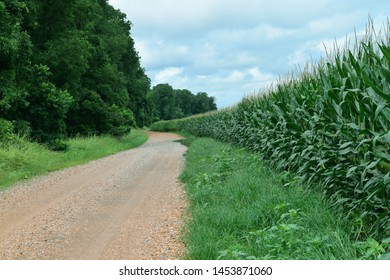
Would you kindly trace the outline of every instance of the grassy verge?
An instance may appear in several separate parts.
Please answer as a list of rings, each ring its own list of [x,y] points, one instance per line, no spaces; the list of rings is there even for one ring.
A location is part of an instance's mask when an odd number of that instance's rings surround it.
[[[298,184],[292,184],[288,187],[284,186],[284,176],[274,172],[265,166],[258,157],[246,151],[207,138],[193,139],[186,156],[187,166],[181,178],[185,182],[190,203],[185,239],[187,250],[186,259],[340,259],[379,258],[384,252],[383,246],[372,240],[356,243],[351,240],[347,221],[343,221],[341,216],[332,211],[320,192]]]
[[[52,171],[80,164],[121,151],[139,146],[147,140],[147,134],[143,131],[137,130],[133,130],[130,134],[120,138],[115,138],[107,136],[69,139],[66,142],[69,148],[66,152],[55,152],[48,149],[42,145],[21,140],[5,146],[0,146],[0,191],[5,189],[15,182],[35,176],[45,174]]]

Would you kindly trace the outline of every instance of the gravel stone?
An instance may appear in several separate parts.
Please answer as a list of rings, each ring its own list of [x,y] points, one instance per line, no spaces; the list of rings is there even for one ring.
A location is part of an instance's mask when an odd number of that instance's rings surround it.
[[[184,252],[184,247],[180,239],[186,205],[184,189],[178,178],[184,167],[184,154],[187,148],[173,140],[181,139],[177,134],[149,132],[149,141],[142,146],[82,165],[51,173],[47,176],[38,177],[0,193],[0,259],[27,259],[44,260],[48,259],[99,260],[118,259],[143,260],[180,259]]]

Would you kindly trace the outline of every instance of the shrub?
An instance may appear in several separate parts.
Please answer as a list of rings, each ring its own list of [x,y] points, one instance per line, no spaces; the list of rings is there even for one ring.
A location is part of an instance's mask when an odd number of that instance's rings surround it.
[[[0,143],[4,143],[12,140],[15,138],[15,134],[13,132],[14,129],[12,124],[11,122],[0,118]]]

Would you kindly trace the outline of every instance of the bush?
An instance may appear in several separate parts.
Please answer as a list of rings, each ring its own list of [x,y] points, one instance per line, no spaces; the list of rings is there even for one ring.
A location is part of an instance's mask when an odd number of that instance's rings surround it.
[[[53,151],[64,152],[69,150],[69,146],[64,140],[60,139],[55,139],[53,140],[52,140],[47,143],[47,147],[51,150]]]
[[[0,143],[5,143],[15,139],[16,135],[13,133],[14,129],[12,124],[11,122],[0,118]]]

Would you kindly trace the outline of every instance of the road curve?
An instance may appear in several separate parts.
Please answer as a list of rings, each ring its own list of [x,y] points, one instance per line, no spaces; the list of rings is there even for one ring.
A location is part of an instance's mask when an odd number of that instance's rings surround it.
[[[176,134],[150,132],[148,141],[142,146],[82,165],[39,177],[0,193],[0,259],[30,259],[41,260],[52,259],[95,260],[118,259],[143,260],[179,258],[184,249],[180,241],[180,232],[182,224],[182,216],[186,205],[183,187],[177,179],[184,166],[185,146],[173,141],[181,138]]]

